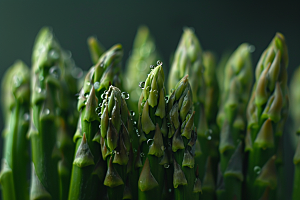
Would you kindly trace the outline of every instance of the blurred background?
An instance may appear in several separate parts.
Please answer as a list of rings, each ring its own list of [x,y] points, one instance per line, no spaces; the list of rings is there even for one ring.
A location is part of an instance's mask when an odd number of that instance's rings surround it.
[[[219,58],[225,50],[235,50],[242,42],[247,42],[255,46],[252,60],[254,68],[261,54],[277,32],[283,33],[286,39],[289,50],[289,79],[300,64],[300,7],[285,1],[274,1],[270,2],[256,1],[150,1],[86,1],[76,1],[32,1],[14,1],[0,0],[0,77],[2,77],[5,71],[16,59],[20,59],[30,66],[33,43],[37,33],[44,26],[51,26],[57,38],[64,49],[70,50],[77,65],[86,71],[92,64],[86,43],[87,36],[95,35],[104,46],[108,48],[117,43],[122,43],[124,50],[123,65],[127,61],[138,26],[143,25],[148,26],[156,41],[157,46],[163,58],[164,67],[168,69],[170,56],[175,50],[185,26],[194,28],[204,50],[212,50]],[[285,141],[286,150],[285,155],[286,167],[287,199],[289,199],[292,191],[293,169],[293,151],[287,138],[287,134],[294,134],[287,131]],[[3,120],[1,114],[0,121],[0,129],[3,130]],[[2,139],[0,145],[0,155],[2,155]]]

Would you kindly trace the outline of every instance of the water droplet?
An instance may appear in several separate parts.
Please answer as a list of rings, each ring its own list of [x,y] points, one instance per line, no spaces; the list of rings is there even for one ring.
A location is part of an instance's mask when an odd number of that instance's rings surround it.
[[[120,153],[121,152],[117,152],[115,153],[119,155]]]
[[[150,65],[150,69],[152,70],[156,67],[154,65]]]
[[[122,92],[122,97],[127,100],[128,98],[129,100],[129,93],[126,92]]]
[[[40,81],[43,81],[44,80],[44,76],[40,75],[39,78]]]
[[[60,56],[58,52],[54,49],[53,49],[49,51],[49,57],[54,60],[57,60]]]
[[[147,141],[147,145],[151,145],[153,141],[153,139],[148,139]]]
[[[139,83],[139,87],[142,89],[144,89],[145,85],[145,82],[144,81]]]
[[[248,47],[248,51],[251,53],[253,53],[255,50],[256,49],[254,45],[249,45]]]
[[[60,67],[54,66],[50,68],[49,71],[49,72],[54,78],[59,79],[61,74],[61,72],[59,68]]]
[[[164,168],[169,168],[171,166],[168,164],[164,164]]]
[[[140,152],[140,156],[143,157],[146,155],[142,152],[141,154]]]
[[[168,191],[171,193],[172,191],[171,187]]]
[[[49,109],[45,109],[44,112],[45,115],[49,115],[50,114],[50,110]]]
[[[104,63],[103,61],[100,63],[100,67],[104,67]]]
[[[208,132],[210,134],[214,133],[213,132],[212,129],[209,129]]]
[[[39,93],[43,92],[41,91],[43,90],[39,87],[35,89],[37,90],[36,91]]]
[[[71,72],[71,74],[74,78],[79,79],[83,76],[83,72],[81,68],[77,67],[75,67]]]
[[[15,87],[19,87],[21,85],[21,81],[19,76],[15,75],[13,78],[13,79],[15,86]]]
[[[99,126],[99,129],[101,129],[101,123]]]
[[[132,109],[130,112],[130,116],[132,117],[135,116],[135,113]]]
[[[27,113],[25,113],[23,117],[25,121],[29,121],[30,119],[30,115]]]
[[[170,127],[171,125],[171,123],[167,123],[167,127]]]
[[[137,152],[137,149],[133,149],[134,152]]]
[[[136,125],[138,123],[135,121],[133,121],[133,124]]]
[[[163,65],[163,61],[162,63],[159,59],[157,62],[158,67],[159,66]]]
[[[213,137],[209,136],[208,135],[207,140],[211,140],[212,138]]]
[[[86,82],[86,83],[89,87],[91,83],[90,82]]]
[[[136,129],[136,133],[139,138],[140,136],[138,129]]]
[[[95,110],[96,113],[100,113],[101,110],[100,107],[97,107]]]
[[[166,103],[168,103],[169,98],[166,96],[165,99]]]
[[[261,170],[262,169],[258,166],[256,166],[254,167],[254,171],[256,174],[260,174]]]
[[[99,82],[95,82],[94,84],[94,88],[97,90],[98,88],[99,90],[100,84]]]
[[[89,96],[87,93],[85,96],[86,100]]]

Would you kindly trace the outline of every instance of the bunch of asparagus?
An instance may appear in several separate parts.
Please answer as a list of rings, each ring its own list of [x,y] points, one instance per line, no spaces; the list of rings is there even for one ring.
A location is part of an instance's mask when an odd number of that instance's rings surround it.
[[[246,43],[242,44],[229,56],[225,55],[217,65],[216,55],[209,51],[203,51],[199,41],[193,29],[185,28],[171,63],[170,72],[166,81],[162,62],[158,60],[159,56],[154,40],[148,28],[144,26],[138,30],[131,55],[128,60],[124,75],[122,76],[122,64],[123,50],[121,45],[117,44],[106,50],[95,37],[88,38],[88,45],[93,65],[86,73],[76,66],[70,52],[63,50],[49,27],[41,29],[35,42],[32,57],[32,71],[22,62],[18,60],[5,74],[2,83],[2,101],[5,124],[3,135],[5,144],[0,179],[3,200],[39,199],[80,200],[105,199],[109,200],[136,199],[188,200],[195,199],[207,200],[240,199],[284,199],[283,142],[283,129],[287,118],[289,101],[287,83],[288,54],[284,36],[278,32],[261,57],[255,71],[256,82],[252,87],[253,71],[251,58],[252,46]],[[299,199],[300,147],[299,141],[294,159],[296,167],[293,199]],[[292,95],[293,103],[297,104],[299,95]],[[30,185],[26,167],[31,167]],[[293,86],[293,93],[297,93],[297,86]],[[300,119],[295,111],[295,121]]]

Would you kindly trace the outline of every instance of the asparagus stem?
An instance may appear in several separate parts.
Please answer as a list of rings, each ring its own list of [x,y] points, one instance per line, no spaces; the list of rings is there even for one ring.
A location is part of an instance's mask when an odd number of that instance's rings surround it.
[[[288,103],[287,74],[288,55],[284,37],[281,33],[277,33],[269,46],[262,55],[257,65],[255,74],[256,76],[256,81],[247,110],[248,126],[248,131],[246,137],[246,149],[249,153],[247,169],[246,188],[246,199],[258,199],[263,196],[267,186],[269,189],[268,195],[271,197],[276,195],[278,191],[277,186],[277,179],[280,179],[278,171],[282,166],[282,161],[281,154],[282,154],[280,142],[282,139],[283,126],[287,117]],[[282,197],[276,197],[279,199]]]
[[[29,113],[30,91],[30,72],[28,67],[21,61],[17,61],[9,69],[4,76],[2,84],[2,91],[4,96],[8,98],[2,98],[2,102],[5,106],[4,109],[5,118],[7,118],[7,126],[4,132],[5,141],[4,150],[4,156],[2,160],[2,170],[0,174],[0,180],[3,192],[3,199],[14,199],[18,200],[25,199],[29,199],[27,179],[27,171],[26,166],[28,162],[28,152],[27,150],[28,144],[26,136],[29,126],[29,120],[30,118]]]

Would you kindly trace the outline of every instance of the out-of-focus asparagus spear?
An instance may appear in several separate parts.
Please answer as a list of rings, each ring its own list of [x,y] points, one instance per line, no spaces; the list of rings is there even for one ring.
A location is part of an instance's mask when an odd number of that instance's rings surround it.
[[[128,93],[125,92],[121,93],[120,89],[111,85],[108,90],[105,94],[105,98],[102,104],[101,113],[101,137],[100,141],[102,152],[103,159],[107,161],[107,170],[104,182],[104,185],[108,187],[108,197],[112,200],[116,200],[126,198],[132,198],[132,195],[129,186],[126,189],[126,193],[124,194],[125,183],[129,183],[127,180],[127,171],[132,163],[129,163],[129,156],[131,145],[131,140],[129,132],[128,133],[129,128],[130,118],[129,113],[125,99],[129,98]]]
[[[29,135],[31,139],[32,155],[32,159],[33,163],[32,168],[31,189],[30,196],[31,199],[60,199],[59,190],[58,162],[61,156],[57,144],[57,137],[58,127],[57,120],[58,114],[56,108],[59,107],[59,102],[58,93],[61,88],[61,71],[64,67],[62,56],[62,51],[58,43],[53,36],[52,31],[48,28],[42,28],[37,37],[33,51],[32,60],[32,79],[31,84],[32,88],[31,105],[31,125]]]
[[[128,107],[136,113],[138,113],[137,104],[139,100],[141,93],[141,88],[144,87],[142,81],[146,80],[147,76],[150,72],[150,69],[155,67],[149,64],[155,63],[158,59],[159,55],[157,54],[155,42],[153,38],[150,33],[149,29],[145,26],[141,26],[137,31],[132,50],[131,55],[128,60],[126,66],[126,71],[123,77],[124,81],[124,89],[130,94],[130,98],[128,101]]]
[[[262,197],[263,193],[267,190],[269,190],[269,199],[276,199],[276,195],[281,200],[277,193],[281,189],[276,186],[281,182],[279,181],[282,165],[282,138],[283,126],[287,117],[288,105],[287,71],[288,59],[288,52],[283,34],[277,33],[268,47],[262,55],[257,65],[255,74],[256,78],[256,82],[252,92],[252,96],[248,105],[247,111],[248,129],[245,141],[245,150],[249,152],[249,156],[247,166],[246,189],[246,199],[258,199]]]
[[[98,40],[95,36],[91,36],[87,39],[87,43],[88,45],[91,58],[92,61],[94,65],[97,64],[98,61],[101,56],[105,51],[105,48],[103,46]]]
[[[166,136],[167,132],[165,114],[166,116],[165,107],[165,98],[164,75],[162,64],[159,60],[158,65],[152,70],[146,80],[145,85],[138,104],[139,110],[139,119],[138,124],[140,147],[138,150],[138,157],[135,165],[140,168],[140,174],[138,182],[139,194],[139,200],[154,199],[162,199],[162,195],[164,186],[164,165],[168,165],[167,154],[166,156],[165,150]]]
[[[77,74],[79,69],[76,67],[74,61],[71,56],[71,52],[62,51],[61,57],[62,55],[63,64],[60,73],[61,78],[60,83],[61,86],[58,95],[58,107],[55,109],[58,114],[57,123],[59,128],[57,134],[57,146],[63,156],[59,162],[58,170],[60,182],[60,195],[61,199],[67,199],[69,190],[71,175],[72,165],[74,153],[75,146],[72,140],[74,134],[76,130],[79,113],[78,113],[76,104],[77,102],[76,94],[78,91],[77,86],[77,82],[80,77],[81,76]]]
[[[215,187],[211,184],[205,184],[208,183],[214,183],[214,170],[206,170],[206,164],[210,151],[210,144],[209,140],[214,140],[210,134],[205,114],[204,106],[205,102],[205,85],[203,75],[204,68],[203,64],[202,55],[202,50],[199,42],[193,30],[189,28],[185,28],[176,51],[168,79],[168,86],[169,90],[175,87],[176,83],[181,79],[187,74],[189,75],[189,78],[193,95],[193,101],[195,113],[195,121],[197,125],[197,138],[195,158],[195,165],[198,169],[200,180],[206,180],[203,184],[202,190],[205,195],[209,193],[209,197],[204,198],[214,198],[214,193]],[[206,174],[211,173],[213,174]]]
[[[293,145],[294,148],[296,149],[298,139],[297,135],[298,137],[300,133],[300,127],[298,124],[298,123],[300,120],[300,108],[299,104],[300,100],[300,86],[299,88],[300,82],[300,68],[299,66],[293,74],[290,85],[290,102],[291,106],[290,107],[291,118],[293,122],[293,126],[291,127],[289,127],[289,131],[293,133],[294,134],[290,134],[290,140]]]
[[[223,90],[224,84],[224,79],[225,67],[227,63],[228,60],[232,54],[232,51],[226,51],[224,52],[223,52],[221,57],[218,63],[218,65],[216,70],[217,78],[219,87],[220,97]],[[221,100],[221,99],[222,98],[218,99]]]
[[[109,85],[119,82],[116,78],[120,70],[120,62],[123,55],[122,45],[115,45],[101,56],[95,66],[90,69],[85,78],[85,80],[78,99],[78,109],[81,113],[79,119],[77,129],[73,139],[76,143],[75,154],[73,165],[71,181],[69,193],[69,200],[78,200],[82,199],[86,200],[95,199],[101,196],[105,196],[106,194],[105,188],[103,184],[105,176],[106,166],[101,156],[100,144],[100,128],[99,130],[100,120],[97,111],[99,111],[99,104],[104,96],[104,90],[108,89]]]
[[[168,136],[172,140],[173,164],[174,170],[173,175],[173,179],[174,195],[175,199],[182,199],[180,200],[189,199],[199,199],[199,192],[202,192],[201,187],[201,182],[199,178],[200,177],[196,177],[195,162],[194,158],[195,154],[195,146],[197,139],[197,135],[194,124],[194,117],[195,113],[193,110],[193,100],[191,87],[188,81],[188,75],[182,78],[173,91],[168,102],[167,108],[168,118],[168,122],[170,129]]]
[[[28,143],[26,136],[29,126],[30,114],[29,116],[30,94],[30,69],[21,61],[16,61],[8,70],[5,74],[2,83],[2,101],[4,116],[5,121],[6,119],[6,126],[3,134],[5,140],[4,149],[4,155],[2,161],[2,169],[0,175],[0,181],[2,188],[2,196],[3,200],[28,200],[29,196],[27,178],[27,171],[26,167],[29,160],[27,151]]]
[[[212,171],[215,177],[216,177],[217,168],[217,164],[219,160],[219,153],[218,149],[219,143],[219,128],[216,121],[219,105],[218,107],[219,99],[219,87],[217,79],[216,63],[216,59],[213,53],[206,50],[203,54],[203,62],[205,70],[203,74],[204,75],[205,89],[205,99],[204,103],[205,111],[205,115],[209,129],[209,134],[207,137],[208,141],[207,142],[209,146],[209,155],[212,163]]]
[[[293,200],[299,199],[300,197],[300,142],[299,138],[300,128],[298,124],[300,120],[300,109],[299,105],[300,99],[299,83],[300,77],[299,79],[300,73],[300,67],[298,67],[294,73],[291,81],[290,88],[290,96],[291,110],[290,108],[291,115],[293,122],[293,127],[289,129],[292,134],[290,134],[291,143],[294,145],[296,152],[295,150],[294,160],[295,168],[294,175],[293,196]]]
[[[222,187],[217,189],[217,193],[218,199],[242,199],[242,183],[244,179],[243,170],[243,158],[244,160],[243,151],[244,144],[242,141],[244,140],[246,131],[246,109],[252,85],[253,76],[250,49],[248,44],[244,43],[238,47],[229,59],[226,65],[224,73],[224,86],[222,92],[221,107],[218,116],[218,123],[221,129],[219,150],[220,152],[220,174],[223,178]]]

